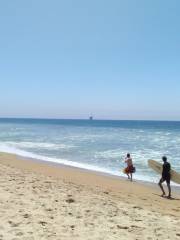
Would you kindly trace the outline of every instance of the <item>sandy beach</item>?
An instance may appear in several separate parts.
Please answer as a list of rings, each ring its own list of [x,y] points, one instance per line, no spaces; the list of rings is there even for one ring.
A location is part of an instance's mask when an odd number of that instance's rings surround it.
[[[109,239],[153,239],[180,239],[180,197],[179,193],[172,193],[174,198],[170,200],[160,197],[160,190],[156,187],[150,186],[137,182],[132,183],[126,180],[122,180],[108,176],[103,176],[94,172],[89,172],[78,169],[63,166],[59,167],[57,166],[21,158],[14,155],[0,153],[0,175],[1,179],[0,184],[0,240],[16,240],[20,239],[27,240],[40,239],[44,240],[49,239],[57,240],[66,239],[96,239],[100,240]]]

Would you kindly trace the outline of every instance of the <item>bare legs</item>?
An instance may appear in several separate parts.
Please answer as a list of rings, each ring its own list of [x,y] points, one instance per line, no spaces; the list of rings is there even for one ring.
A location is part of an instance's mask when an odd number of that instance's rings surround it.
[[[167,185],[169,193],[168,198],[171,198],[171,187],[169,183]]]
[[[162,184],[164,181],[162,178],[159,182],[159,186],[162,191],[163,194],[162,195],[163,198],[166,194],[165,192]],[[168,198],[171,198],[171,188],[170,183],[167,183],[168,190],[169,194],[168,193]]]
[[[162,178],[159,182],[159,186],[162,191],[163,195],[162,193],[162,197],[164,197],[166,195],[162,184],[163,182]]]
[[[129,180],[132,181],[132,173],[128,173],[127,175]]]
[[[130,173],[130,179],[132,183],[132,173]]]

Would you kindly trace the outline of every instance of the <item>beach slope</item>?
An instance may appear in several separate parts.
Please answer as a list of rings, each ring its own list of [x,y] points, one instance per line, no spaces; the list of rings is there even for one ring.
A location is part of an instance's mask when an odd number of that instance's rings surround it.
[[[16,240],[20,239],[27,240],[41,240],[51,239],[56,240],[71,239],[75,240],[80,239],[84,240],[89,239],[97,240],[112,239],[135,239],[139,240],[152,239],[180,239],[180,197],[178,193],[174,194],[174,199],[170,200],[160,197],[160,192],[158,188],[140,183],[123,180],[109,176],[104,176],[94,172],[90,172],[68,167],[53,165],[27,159],[22,159],[18,156],[1,153],[0,156],[0,228],[0,239],[9,240]]]

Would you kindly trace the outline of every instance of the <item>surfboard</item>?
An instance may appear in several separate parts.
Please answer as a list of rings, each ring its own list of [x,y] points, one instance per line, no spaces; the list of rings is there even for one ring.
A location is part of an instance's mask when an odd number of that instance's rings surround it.
[[[156,172],[160,174],[162,174],[162,170],[163,166],[162,164],[154,160],[148,160],[148,166],[154,170]],[[180,184],[180,173],[177,172],[173,170],[171,170],[171,180],[176,183]]]

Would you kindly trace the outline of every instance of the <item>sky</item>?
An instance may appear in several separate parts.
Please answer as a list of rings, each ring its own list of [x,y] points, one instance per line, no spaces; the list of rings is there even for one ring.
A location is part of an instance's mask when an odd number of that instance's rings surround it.
[[[0,117],[70,118],[88,118],[91,113],[98,119],[125,119],[180,120],[180,0],[153,0],[149,1],[141,0],[93,0],[89,1],[81,0],[31,0],[27,1],[21,0],[0,1]]]

